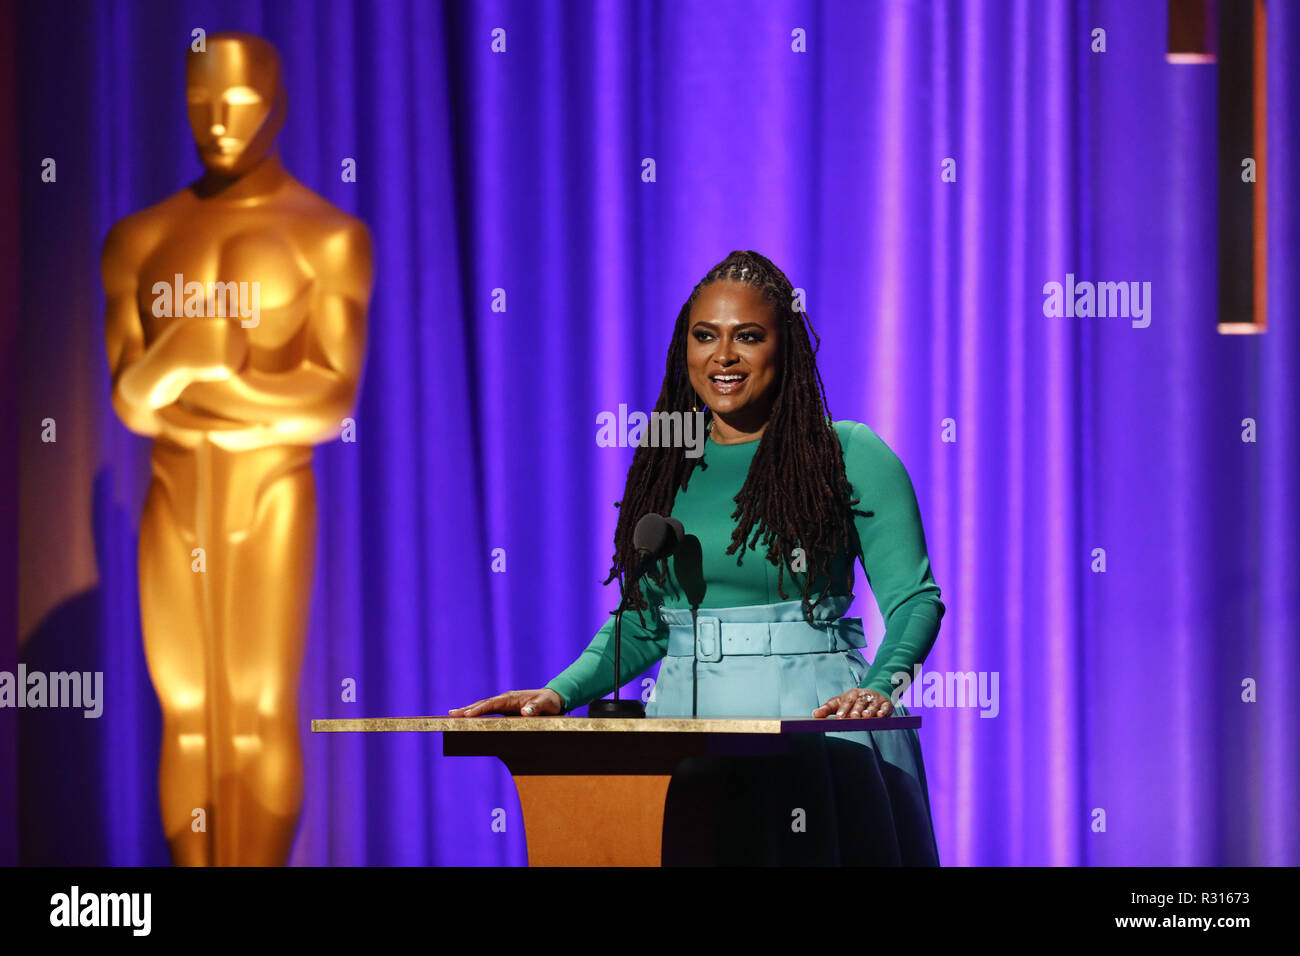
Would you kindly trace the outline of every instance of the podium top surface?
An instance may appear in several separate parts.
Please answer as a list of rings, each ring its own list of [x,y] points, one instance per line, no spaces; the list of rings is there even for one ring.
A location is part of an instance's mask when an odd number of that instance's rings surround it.
[[[536,717],[498,716],[459,718],[440,716],[393,718],[354,718],[312,719],[312,732],[581,732],[781,734],[836,731],[874,731],[918,728],[922,722],[919,716],[912,715],[905,717],[872,718],[710,717],[617,718],[604,717],[540,716]]]

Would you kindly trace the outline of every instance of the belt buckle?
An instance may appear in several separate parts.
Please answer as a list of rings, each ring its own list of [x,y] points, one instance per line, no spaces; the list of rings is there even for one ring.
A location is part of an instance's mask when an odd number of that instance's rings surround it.
[[[696,624],[695,649],[695,656],[698,661],[707,662],[719,662],[722,656],[720,626],[721,622],[716,618],[698,618]]]

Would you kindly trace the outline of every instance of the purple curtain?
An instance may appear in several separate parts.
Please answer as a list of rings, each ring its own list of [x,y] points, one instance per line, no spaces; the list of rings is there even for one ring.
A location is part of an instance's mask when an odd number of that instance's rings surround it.
[[[922,740],[943,864],[1297,864],[1300,860],[1297,652],[1297,357],[1300,8],[1269,4],[1269,332],[1222,336],[1215,329],[1216,68],[1166,64],[1166,2],[947,2],[150,2],[42,3],[22,4],[17,25],[21,244],[20,375],[19,657],[31,669],[104,671],[104,716],[38,710],[4,718],[18,757],[17,861],[27,863],[166,863],[155,790],[161,721],[140,646],[135,537],[148,476],[148,441],[126,431],[111,411],[97,254],[111,223],[184,187],[199,171],[184,112],[184,56],[193,28],[257,31],[281,49],[290,101],[281,154],[299,180],[371,226],[377,269],[357,442],[318,449],[319,555],[301,707],[308,787],[294,864],[521,864],[526,860],[518,801],[507,771],[490,758],[443,758],[437,735],[310,735],[310,717],[431,715],[511,687],[539,687],[579,654],[616,598],[603,587],[629,449],[596,446],[598,413],[654,406],[673,320],[695,282],[732,248],[763,251],[805,291],[833,417],[867,421],[902,458],[915,485],[947,614],[926,670],[997,676],[997,707],[922,706]],[[1124,318],[1047,317],[1044,283],[1150,282],[1146,328]],[[861,574],[855,608],[878,644],[881,620]],[[41,182],[44,158],[57,159],[57,182]],[[357,182],[341,182],[343,159],[356,159]],[[45,418],[57,421],[57,443],[40,440]],[[339,699],[346,678],[357,681],[357,703]],[[1256,421],[1258,441],[1242,442],[1243,418]]]

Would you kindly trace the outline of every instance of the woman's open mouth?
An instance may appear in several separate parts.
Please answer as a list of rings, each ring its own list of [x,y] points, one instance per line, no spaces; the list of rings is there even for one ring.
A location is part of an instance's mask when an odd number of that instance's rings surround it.
[[[721,373],[723,374],[710,375],[709,378],[715,392],[723,395],[737,392],[748,378],[748,373]]]

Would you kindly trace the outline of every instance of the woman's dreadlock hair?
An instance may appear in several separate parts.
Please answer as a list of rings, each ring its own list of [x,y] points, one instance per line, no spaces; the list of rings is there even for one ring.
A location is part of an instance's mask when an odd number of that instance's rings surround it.
[[[778,594],[788,600],[782,584],[786,561],[796,548],[802,548],[808,564],[802,587],[802,609],[808,620],[831,586],[830,561],[853,541],[853,513],[870,514],[856,511],[844,467],[840,444],[827,411],[824,387],[814,359],[820,340],[802,312],[795,310],[795,291],[785,274],[769,260],[755,251],[733,251],[698,283],[680,311],[669,348],[664,379],[654,412],[690,414],[697,397],[689,380],[686,358],[691,307],[705,286],[724,278],[756,287],[773,306],[781,338],[781,365],[768,422],[731,516],[739,521],[726,554],[732,554],[760,543],[767,546],[767,559],[778,565]],[[605,585],[624,576],[638,561],[632,535],[639,519],[648,513],[669,514],[678,488],[684,491],[699,459],[687,457],[682,447],[653,447],[646,441],[635,451],[619,510],[612,566]],[[627,595],[628,607],[642,610],[647,606],[638,584],[633,584]],[[827,583],[815,602],[808,601],[811,583],[824,575]],[[660,585],[665,584],[666,561],[648,573]],[[705,409],[706,421],[712,421],[712,410]]]

